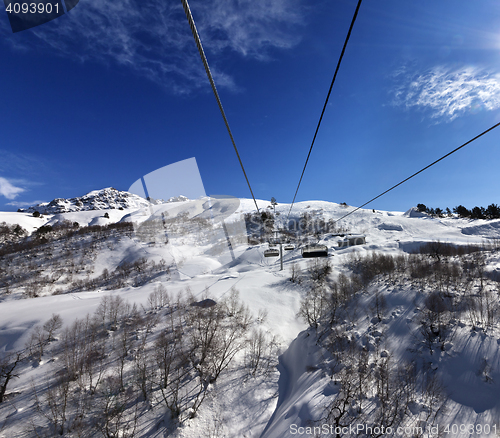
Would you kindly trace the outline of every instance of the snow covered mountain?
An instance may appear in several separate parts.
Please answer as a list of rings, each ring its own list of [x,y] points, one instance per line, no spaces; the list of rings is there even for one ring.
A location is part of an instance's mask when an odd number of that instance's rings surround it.
[[[180,196],[174,197],[169,198],[166,202],[183,202],[189,200],[188,198],[182,195],[178,195]]]
[[[120,191],[111,187],[103,189],[92,191],[83,196],[67,199],[61,198],[57,198],[47,203],[43,203],[24,209],[18,209],[19,212],[33,213],[37,211],[41,214],[54,214],[95,210],[120,209],[138,209],[149,205],[148,201],[134,194],[124,191]],[[154,203],[161,203],[165,201],[151,201]],[[172,199],[172,201],[183,200],[181,199]]]

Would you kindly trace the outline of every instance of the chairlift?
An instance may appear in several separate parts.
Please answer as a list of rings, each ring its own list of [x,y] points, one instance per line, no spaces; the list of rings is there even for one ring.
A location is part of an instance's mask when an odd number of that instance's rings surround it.
[[[268,249],[264,251],[264,257],[278,257],[280,254],[279,250],[277,249]]]
[[[305,258],[328,257],[328,247],[325,245],[321,245],[318,244],[314,245],[306,245],[302,250],[302,257]]]
[[[293,250],[295,249],[293,245],[292,244],[289,244],[285,245],[284,249],[287,251]]]

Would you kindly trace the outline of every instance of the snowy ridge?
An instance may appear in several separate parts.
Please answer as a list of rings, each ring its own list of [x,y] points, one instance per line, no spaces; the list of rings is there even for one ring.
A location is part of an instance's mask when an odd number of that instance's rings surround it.
[[[96,210],[119,209],[137,209],[145,207],[151,204],[146,200],[137,195],[127,192],[118,190],[111,187],[103,189],[92,191],[83,196],[67,199],[61,198],[57,198],[47,203],[43,203],[24,209],[20,209],[17,211],[31,213],[37,211],[42,214],[52,214]]]
[[[167,202],[182,202],[190,200],[186,196],[180,195],[176,197],[172,197],[167,200]]]

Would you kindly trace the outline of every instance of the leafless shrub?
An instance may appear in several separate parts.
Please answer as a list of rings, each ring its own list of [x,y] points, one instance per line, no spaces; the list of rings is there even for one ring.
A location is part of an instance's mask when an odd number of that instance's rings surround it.
[[[259,328],[252,331],[248,339],[248,343],[245,352],[245,364],[250,375],[254,377],[258,375],[267,375],[277,363],[276,360],[279,354],[279,343],[277,340],[276,336],[272,336],[267,332]]]
[[[331,264],[329,259],[321,259],[315,258],[309,262],[308,268],[308,272],[313,282],[325,283],[328,277],[332,270]]]
[[[219,409],[215,414],[213,419],[210,424],[206,427],[204,436],[207,438],[224,438],[227,436],[224,431],[225,427],[224,426],[224,420],[222,411]]]
[[[183,336],[181,328],[175,324],[166,331],[161,332],[155,343],[155,351],[156,383],[160,389],[163,401],[170,412],[172,418],[178,419],[181,415],[182,405],[185,401],[184,396],[181,392],[182,388],[182,382],[188,372],[188,353],[182,344]]]
[[[137,428],[139,405],[136,395],[132,390],[123,391],[118,377],[112,374],[105,378],[96,396],[94,420],[95,428],[104,438],[131,438],[135,436]]]
[[[268,315],[268,313],[267,309],[260,308],[258,312],[258,314],[256,318],[256,322],[259,324],[263,324],[267,319]]]
[[[380,321],[384,318],[385,310],[386,312],[387,304],[384,295],[382,295],[378,289],[374,292],[374,294],[370,304],[370,307],[375,317]]]
[[[446,411],[447,399],[445,395],[446,394],[444,386],[435,373],[430,370],[428,370],[422,374],[422,387],[421,394],[422,392],[423,405],[427,408],[424,412],[424,419],[428,424],[432,424],[437,420],[438,416]]]
[[[354,274],[359,277],[362,284],[366,286],[378,275],[390,275],[396,270],[396,264],[393,256],[373,252],[369,255],[363,258],[353,254],[350,265]]]
[[[156,286],[154,290],[148,297],[148,302],[150,310],[155,310],[163,308],[168,306],[170,302],[170,298],[167,290],[164,285],[161,284]]]
[[[300,284],[302,280],[301,278],[302,274],[302,271],[300,267],[297,263],[298,262],[293,262],[290,267],[290,273],[291,275],[290,280],[291,282]]]
[[[37,273],[33,273],[33,274],[30,281],[26,284],[25,289],[25,294],[27,298],[34,298],[39,296],[40,286],[40,285],[38,281],[39,274]]]
[[[355,275],[352,275],[349,277],[343,273],[340,273],[337,279],[337,287],[336,291],[338,296],[338,300],[342,303],[346,303],[359,292],[363,289],[363,285],[359,277]]]
[[[141,331],[142,332],[134,352],[133,363],[134,379],[141,393],[143,400],[148,400],[152,390],[152,384],[154,379],[153,360],[149,355],[147,350],[148,330]]]
[[[327,286],[324,284],[314,283],[306,293],[305,297],[301,302],[300,308],[297,316],[301,317],[306,322],[313,328],[318,328],[321,319],[327,312],[329,310],[330,298]]]
[[[381,359],[376,366],[374,375],[375,379],[376,397],[378,402],[377,407],[373,413],[375,418],[375,424],[382,424],[388,427],[395,427],[403,425],[407,419],[411,414],[409,407],[411,401],[414,393],[411,383],[411,378],[414,371],[410,366],[404,365],[396,367],[391,366],[391,359],[389,354],[387,357]],[[377,434],[371,434],[371,436],[377,436]]]
[[[126,304],[124,300],[118,295],[105,295],[101,300],[97,309],[95,313],[96,318],[99,319],[102,328],[113,330],[117,330],[118,322],[124,314],[126,308]]]
[[[62,436],[72,431],[73,427],[79,427],[81,418],[77,413],[81,413],[81,406],[72,406],[72,402],[71,383],[66,374],[62,374],[53,381],[47,378],[41,387],[45,389],[42,396],[33,383],[32,387],[35,401],[34,405],[37,412],[48,421],[48,434],[45,436]],[[34,425],[34,430],[37,436],[39,436],[37,429]]]
[[[444,343],[448,340],[452,333],[450,323],[451,316],[450,309],[450,300],[446,299],[440,292],[433,292],[425,297],[424,302],[425,307],[421,310],[419,319],[420,325],[419,329],[423,339],[431,355],[435,347],[444,348]]]
[[[26,344],[26,348],[29,353],[29,356],[39,362],[41,362],[44,351],[45,346],[47,341],[46,334],[41,326],[36,326],[31,332]]]
[[[332,380],[328,389],[333,395],[326,407],[323,416],[318,422],[326,422],[335,428],[349,427],[351,423],[381,425],[392,430],[414,424],[416,419],[410,408],[416,397],[419,393],[426,404],[425,419],[430,425],[444,409],[444,391],[432,374],[424,374],[418,376],[417,369],[414,364],[406,363],[395,365],[392,361],[389,353],[379,358],[371,356],[367,350],[357,348],[351,345],[346,349],[342,346],[345,342],[338,339],[337,345],[343,348],[343,353],[337,356],[339,361],[332,375]],[[371,427],[363,430],[362,435],[376,438],[382,436],[380,428]],[[342,436],[334,433],[330,436]]]
[[[439,241],[434,241],[421,245],[418,251],[421,254],[429,255],[430,256],[439,262],[444,258],[455,256],[462,256],[462,255],[474,253],[486,250],[488,248],[484,245],[459,245],[444,243],[438,240]]]
[[[58,331],[62,326],[63,322],[62,319],[59,314],[52,314],[51,318],[48,321],[47,320],[43,326],[44,331],[47,333],[46,337],[48,342],[53,341],[54,339],[54,333]]]
[[[420,279],[426,278],[432,271],[432,264],[428,257],[422,255],[412,254],[408,260],[409,273],[411,278]]]

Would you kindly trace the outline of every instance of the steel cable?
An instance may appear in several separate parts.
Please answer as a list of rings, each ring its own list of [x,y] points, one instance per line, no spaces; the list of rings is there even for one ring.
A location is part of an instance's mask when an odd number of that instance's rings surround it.
[[[314,136],[302,171],[296,191],[294,196],[288,213],[287,220],[288,221],[293,206],[305,172],[319,129],[328,103],[331,92],[339,70],[340,66],[342,60],[355,22],[357,17],[358,13],[362,0],[359,0],[356,9],[346,38],[344,44],[341,54],[339,58],[335,72],[328,92]]]
[[[362,208],[373,201],[379,198],[390,191],[417,175],[454,153],[464,147],[476,140],[487,133],[500,126],[500,122],[499,122],[475,137],[443,156],[437,160],[418,171],[382,193],[366,202],[340,218],[336,222],[340,221],[346,217]]]
[[[194,38],[200,55],[207,75],[224,121],[232,143],[241,167],[258,213],[260,213],[257,203],[244,167],[234,139],[226,116],[210,70],[206,56],[204,52],[198,32],[187,0],[181,0]]]

